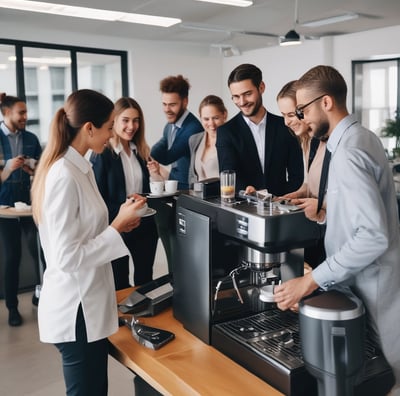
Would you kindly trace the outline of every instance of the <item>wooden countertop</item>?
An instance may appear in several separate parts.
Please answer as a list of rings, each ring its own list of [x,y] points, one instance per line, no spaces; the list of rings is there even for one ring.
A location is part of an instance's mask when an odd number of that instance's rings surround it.
[[[184,329],[182,324],[173,317],[172,308],[168,309],[153,317],[140,318],[140,322],[147,325],[171,331],[175,334],[175,339],[156,351],[146,348],[138,343],[132,336],[130,330],[125,326],[120,328],[118,332],[110,337],[110,354],[124,365],[141,377],[154,388],[164,395],[178,396],[179,395],[242,396],[253,395],[280,396],[284,395],[212,347],[204,343],[199,339]],[[121,301],[129,295],[134,288],[117,291],[117,300]]]

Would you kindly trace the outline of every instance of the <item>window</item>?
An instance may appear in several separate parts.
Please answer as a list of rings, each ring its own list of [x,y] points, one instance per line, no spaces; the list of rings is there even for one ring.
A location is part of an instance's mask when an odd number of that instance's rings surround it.
[[[380,132],[387,119],[394,119],[396,115],[396,111],[400,106],[400,89],[399,85],[400,63],[400,58],[393,59],[366,61],[353,61],[352,65],[353,71],[353,111],[362,125],[371,130],[380,136]],[[391,153],[395,145],[395,138],[380,137],[388,153]]]
[[[120,97],[128,95],[127,56],[126,51],[118,51],[44,44],[0,39],[0,77],[2,82],[0,91],[12,95],[16,95],[26,100],[28,111],[27,129],[35,133],[42,143],[46,143],[51,122],[55,113],[64,103],[68,95],[74,90],[88,88],[101,92],[114,101]]]

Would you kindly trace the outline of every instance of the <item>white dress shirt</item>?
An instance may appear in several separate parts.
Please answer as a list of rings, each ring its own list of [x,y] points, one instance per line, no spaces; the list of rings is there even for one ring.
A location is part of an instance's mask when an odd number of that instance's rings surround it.
[[[130,143],[131,152],[129,156],[123,148],[122,143],[118,143],[120,144],[114,148],[115,153],[120,155],[124,174],[126,190],[127,197],[128,196],[134,193],[142,194],[143,186],[143,178],[142,169],[134,151],[138,150],[134,143]]]
[[[117,308],[113,277],[110,261],[129,254],[120,234],[108,224],[108,213],[107,208],[98,190],[90,163],[70,146],[65,155],[54,163],[49,170],[46,180],[41,222],[38,227],[47,267],[45,271],[38,309],[38,321],[41,342],[57,343],[75,341],[75,325],[78,308],[81,303],[85,320],[88,340],[90,342],[105,338],[118,330]]]
[[[265,171],[265,143],[266,127],[266,123],[267,111],[259,124],[256,124],[247,117],[243,116],[243,117],[250,129],[254,138],[256,145],[259,157],[262,170]]]

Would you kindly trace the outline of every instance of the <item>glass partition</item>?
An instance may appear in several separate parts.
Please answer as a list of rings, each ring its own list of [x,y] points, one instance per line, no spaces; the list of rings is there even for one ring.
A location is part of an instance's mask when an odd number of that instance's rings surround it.
[[[86,88],[96,90],[106,95],[113,101],[115,101],[122,96],[121,63],[120,57],[112,55],[82,53],[78,51],[77,56],[78,82],[78,89]]]

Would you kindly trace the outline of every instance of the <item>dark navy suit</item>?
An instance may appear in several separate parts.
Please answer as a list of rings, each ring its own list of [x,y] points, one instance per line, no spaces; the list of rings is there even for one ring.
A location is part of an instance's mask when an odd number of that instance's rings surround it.
[[[21,260],[21,243],[22,233],[25,233],[29,251],[34,262],[34,267],[37,272],[37,281],[39,281],[39,277],[37,235],[36,227],[31,217],[20,217],[19,219],[5,218],[0,219],[0,244],[5,271],[0,276],[4,281],[5,300],[7,308],[16,308],[18,304],[19,269]],[[20,201],[30,204],[30,192],[31,184],[30,175],[20,168],[12,172],[8,178],[0,185],[0,205],[14,206],[14,202]],[[40,143],[37,137],[33,133],[23,130],[21,134],[22,140],[22,152],[17,155],[25,155],[31,158],[38,160],[42,151]],[[8,138],[0,128],[0,143],[5,162],[13,157]]]
[[[170,172],[169,179],[174,180],[178,180],[178,189],[182,190],[186,190],[189,188],[188,183],[188,172],[190,161],[190,151],[188,141],[191,135],[203,131],[203,127],[197,118],[193,114],[189,112],[178,131],[171,147],[168,150],[168,136],[172,130],[172,124],[167,124],[164,128],[162,137],[152,148],[151,155],[155,160],[164,165],[173,164]]]
[[[112,222],[118,213],[120,206],[126,199],[126,190],[125,179],[121,157],[112,149],[106,148],[102,154],[98,155],[92,155],[91,159],[97,183],[101,194],[108,208],[109,214],[109,221]],[[122,236],[132,256],[134,263],[134,285],[141,285],[152,280],[154,259],[155,257],[158,239],[157,231],[153,217],[146,217],[141,219],[140,226],[128,233],[123,233]],[[112,262],[115,284],[117,290],[129,287],[129,262],[128,257],[123,257]],[[145,161],[137,155],[137,158],[141,166],[143,179],[142,190],[143,193],[149,193],[149,173]]]
[[[271,193],[278,196],[297,190],[302,184],[304,179],[303,160],[301,148],[297,138],[291,134],[285,125],[282,117],[267,112],[265,146],[265,173],[262,169],[255,141],[251,131],[240,112],[226,123],[218,128],[216,144],[220,171],[230,169],[236,171],[236,191],[241,190],[250,185],[254,186],[257,190],[266,188]]]

